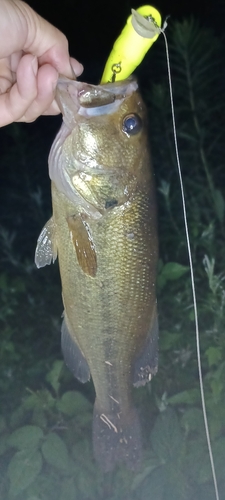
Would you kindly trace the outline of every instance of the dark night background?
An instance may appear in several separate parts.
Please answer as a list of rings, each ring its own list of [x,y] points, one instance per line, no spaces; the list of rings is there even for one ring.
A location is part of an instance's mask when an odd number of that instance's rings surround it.
[[[63,363],[60,342],[62,303],[58,264],[37,270],[33,263],[36,242],[42,228],[51,215],[51,197],[48,170],[48,154],[62,120],[61,116],[41,117],[31,124],[19,123],[0,128],[0,498],[26,500],[149,500],[149,490],[155,500],[213,500],[214,493],[206,443],[199,388],[193,308],[183,216],[174,146],[164,40],[161,35],[136,71],[149,116],[149,133],[157,191],[160,253],[158,287],[159,322],[160,326],[159,371],[153,382],[135,392],[134,397],[141,415],[146,457],[139,478],[121,468],[104,481],[93,461],[91,439],[91,427],[94,392],[92,383],[82,385],[74,379]],[[177,129],[186,199],[198,302],[203,372],[207,406],[221,492],[221,500],[225,500],[224,464],[225,460],[225,285],[224,272],[225,206],[224,185],[225,103],[224,94],[225,72],[224,32],[225,0],[167,0],[158,0],[153,3],[164,19],[170,15],[166,31],[171,52],[171,68]],[[98,85],[112,46],[123,28],[131,10],[149,2],[125,0],[28,0],[29,5],[65,33],[69,41],[70,54],[84,64],[84,72],[79,79]],[[38,427],[40,438],[36,470],[30,483],[29,473],[21,487],[19,480],[26,471],[13,461],[18,454],[7,439],[28,425]],[[65,470],[65,456],[70,466]]]

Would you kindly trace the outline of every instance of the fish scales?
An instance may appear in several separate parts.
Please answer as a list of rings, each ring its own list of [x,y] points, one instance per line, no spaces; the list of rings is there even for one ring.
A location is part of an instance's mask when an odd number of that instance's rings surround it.
[[[52,196],[53,214],[48,231],[52,255],[58,254],[64,307],[64,325],[62,331],[62,346],[66,363],[81,381],[87,381],[91,373],[96,393],[93,422],[94,455],[104,471],[111,470],[118,461],[123,461],[132,469],[139,463],[141,452],[141,435],[138,417],[132,401],[132,386],[145,384],[157,370],[157,320],[155,286],[157,258],[157,239],[154,183],[149,150],[146,122],[146,111],[135,82],[131,79],[118,85],[110,84],[109,106],[104,90],[108,91],[109,86],[92,87],[103,92],[103,105],[100,96],[89,114],[80,106],[79,97],[73,95],[73,90],[67,88],[67,100],[72,95],[72,102],[66,104],[70,111],[76,103],[74,123],[68,127],[67,109],[63,108],[65,125],[70,131],[60,132],[50,155],[50,173],[52,180]],[[57,163],[67,172],[68,190],[51,166]],[[40,236],[36,254],[36,261],[39,266],[44,245]],[[91,85],[85,93],[93,92]],[[112,102],[112,95],[115,91],[115,102]],[[82,83],[72,82],[81,88]],[[93,99],[97,99],[95,90]]]
[[[101,400],[105,408],[109,405],[108,392],[107,368],[102,361],[109,360],[113,365],[120,391],[125,402],[127,390],[123,391],[124,383],[124,371],[130,377],[133,359],[139,350],[136,337],[138,331],[141,346],[149,327],[149,306],[151,299],[155,300],[150,287],[154,277],[149,262],[149,246],[152,236],[147,226],[143,237],[142,221],[150,217],[148,199],[140,199],[125,210],[121,207],[115,208],[102,220],[90,223],[93,239],[96,243],[96,253],[98,257],[98,271],[95,279],[87,278],[78,264],[74,250],[73,242],[69,239],[68,230],[64,222],[68,215],[74,208],[71,203],[66,204],[62,196],[53,188],[53,216],[60,227],[61,235],[58,246],[58,251],[65,309],[68,317],[71,308],[73,316],[73,330],[78,343],[87,360],[98,394],[102,394]],[[120,374],[120,362],[118,354],[123,361],[123,366]],[[133,239],[128,239],[131,229],[134,235]],[[67,239],[67,249],[65,254],[65,243]],[[101,361],[100,366],[95,360]]]

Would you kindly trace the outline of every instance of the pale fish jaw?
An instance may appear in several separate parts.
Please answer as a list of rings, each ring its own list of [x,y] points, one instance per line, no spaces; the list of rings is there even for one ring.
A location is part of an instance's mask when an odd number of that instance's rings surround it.
[[[63,143],[70,133],[65,123],[63,123],[61,128],[56,137],[51,149],[49,157],[49,174],[50,178],[55,184],[58,190],[61,192],[74,204],[81,207],[86,213],[95,219],[99,219],[101,217],[101,213],[94,207],[85,200],[77,191],[71,182],[71,179],[67,169],[65,160],[62,149]],[[79,166],[76,161],[76,174],[79,170]],[[84,165],[80,163],[80,170],[84,170]]]
[[[90,115],[91,116],[101,114],[112,113],[114,105],[114,110],[120,105],[115,101],[119,100],[123,100],[126,96],[130,95],[137,90],[138,86],[136,79],[131,77],[126,80],[118,82],[105,84],[97,86],[64,78],[59,78],[57,88],[56,100],[63,115],[63,120],[71,131],[76,124],[76,116],[78,113],[86,116]],[[95,109],[95,112],[85,113],[86,109]],[[104,108],[102,113],[100,108]]]
[[[102,106],[86,108],[87,107],[80,107],[78,114],[85,117],[98,116],[107,114],[111,114],[117,111],[121,104],[124,98],[122,99],[118,99],[115,101],[109,104],[102,105]]]

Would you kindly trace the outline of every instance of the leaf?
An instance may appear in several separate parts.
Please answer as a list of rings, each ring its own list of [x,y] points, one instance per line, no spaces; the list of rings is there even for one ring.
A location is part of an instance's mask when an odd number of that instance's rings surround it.
[[[22,405],[20,405],[13,411],[10,417],[10,425],[12,428],[19,427],[24,421],[24,409]]]
[[[199,402],[200,397],[199,390],[197,389],[189,389],[191,390],[186,390],[172,396],[168,398],[167,402],[171,405],[189,404],[191,405],[196,403]]]
[[[31,496],[29,496],[27,500],[41,500],[41,498],[33,495]]]
[[[188,474],[192,483],[197,481],[198,483],[199,475],[203,459],[207,453],[207,449],[205,437],[205,431],[203,428],[204,435],[203,439],[196,439],[196,434],[194,434],[194,439],[189,438],[187,444],[187,452],[185,457],[185,461],[187,466]]]
[[[153,449],[156,454],[160,459],[162,463],[169,461],[181,455],[183,448],[183,439],[180,427],[177,416],[174,410],[170,408],[160,414],[156,420],[155,424],[151,433],[151,441]]]
[[[179,341],[181,336],[181,333],[174,332],[168,331],[163,331],[161,336],[160,343],[160,351],[165,351],[173,349],[171,348],[176,348],[177,345],[179,345]]]
[[[49,390],[45,389],[43,389],[43,390],[35,392],[34,392],[26,398],[23,405],[24,409],[28,410],[32,410],[37,409],[40,411],[41,409],[43,410],[47,410],[53,407],[54,407],[56,401]]]
[[[212,482],[211,483],[207,482],[207,483],[201,485],[200,490],[199,488],[198,500],[212,500],[214,497],[215,499],[215,490],[214,486]],[[222,499],[223,500],[223,496]]]
[[[60,386],[60,384],[59,380],[61,375],[62,369],[64,365],[64,362],[60,360],[56,360],[53,364],[53,366],[50,372],[47,374],[46,379],[51,385],[57,394],[59,390]]]
[[[161,185],[158,189],[159,192],[161,192],[165,198],[169,198],[170,192],[170,183],[164,180],[161,180]]]
[[[225,438],[221,436],[218,440],[212,443],[212,449],[214,458],[215,468],[217,475],[217,479],[223,481],[224,479],[224,474],[225,452]],[[201,466],[199,475],[198,480],[199,483],[203,483],[208,481],[212,479],[212,472],[209,457],[208,450],[201,462]]]
[[[204,457],[202,457],[201,467],[199,473],[198,477],[198,481],[200,484],[206,482],[210,481],[210,480],[212,476],[211,464],[210,462],[209,455],[207,452]]]
[[[48,421],[46,416],[46,412],[42,411],[44,410],[40,408],[39,409],[36,407],[33,412],[32,421],[33,425],[36,425],[41,428],[44,429],[48,427]]]
[[[162,270],[162,273],[164,277],[168,280],[175,280],[180,278],[184,274],[188,271],[189,271],[189,267],[188,266],[184,266],[178,263],[172,262],[168,262],[170,263],[165,264]]]
[[[159,465],[156,458],[148,461],[148,464],[140,473],[136,474],[131,485],[131,491],[133,491],[140,487],[140,486],[143,482],[147,476],[149,476],[152,471]]]
[[[191,478],[195,480],[199,484],[207,483],[212,480],[212,472],[208,449],[204,442],[204,447],[200,443],[196,441],[195,443],[192,443],[191,452],[187,458],[189,459],[188,469],[190,473]],[[217,477],[217,480],[224,479],[225,444],[225,438],[221,438],[217,441],[212,443],[212,450],[214,459],[214,463]]]
[[[0,437],[0,456],[4,454],[8,448],[8,437],[7,435],[3,435],[1,436]]]
[[[106,493],[108,488],[109,492],[111,489],[111,494],[109,497],[105,493],[105,497],[107,496],[107,500],[133,500],[135,498],[139,500],[139,496],[129,494],[130,492],[130,487],[134,473],[127,470],[126,466],[121,464],[121,466],[116,468],[113,474],[113,483],[112,480],[112,476],[108,475],[108,479],[105,473],[102,477],[102,473],[96,475],[98,482],[99,486],[102,492],[102,479],[106,478],[105,483],[105,487],[106,487],[105,491]],[[99,494],[95,494],[97,495],[93,498],[99,499]],[[98,468],[96,472],[100,470]],[[139,489],[138,492],[139,494]]]
[[[157,281],[159,288],[161,289],[165,286],[168,281],[173,281],[178,279],[184,275],[188,270],[189,272],[189,268],[188,266],[184,266],[178,263],[173,262],[169,262],[162,267],[161,271],[158,276]]]
[[[67,478],[63,480],[62,485],[60,500],[75,500],[78,498],[77,494],[77,490],[74,481],[74,480],[72,477],[67,479]]]
[[[43,469],[39,475],[35,480],[26,490],[27,495],[26,500],[30,499],[32,496],[36,497],[40,500],[59,500],[59,496],[61,491],[62,476],[60,476],[58,470],[51,467],[43,461]],[[19,500],[25,500],[23,497]]]
[[[206,357],[207,355],[209,367],[213,366],[214,365],[218,365],[218,364],[222,359],[222,351],[220,347],[212,347],[214,346],[210,347],[205,351]]]
[[[164,496],[163,495],[164,490],[167,477],[165,467],[161,466],[156,469],[146,478],[141,486],[140,485],[139,493],[141,500],[146,500],[151,498],[152,499],[163,500]]]
[[[41,403],[40,400],[40,396],[38,392],[33,392],[30,394],[24,399],[24,403],[23,405],[26,411],[27,410],[33,410],[37,407],[38,408],[40,408]]]
[[[84,467],[81,468],[77,468],[77,473],[79,469],[79,473],[76,474],[76,483],[79,489],[80,497],[89,498],[95,498],[96,483],[96,479],[94,475],[90,473],[89,469],[85,469]]]
[[[163,500],[189,500],[193,498],[193,492],[189,483],[186,471],[184,459],[184,455],[183,454],[180,460],[180,456],[177,461],[174,455],[174,459],[168,462],[165,467],[165,470],[167,478]]]
[[[81,393],[77,391],[67,391],[67,392],[63,394],[59,402],[57,402],[57,406],[60,411],[65,414],[72,416],[78,413],[82,413],[82,417],[85,413],[89,412],[88,413],[92,412],[92,406],[90,402]]]
[[[219,403],[219,402],[221,399],[223,393],[224,387],[224,381],[222,380],[220,380],[215,377],[210,380],[210,385],[212,392],[214,400],[214,402]]]
[[[17,429],[9,436],[8,440],[8,444],[11,446],[16,448],[20,450],[37,448],[41,439],[43,439],[44,434],[43,433],[42,429],[39,427],[30,425],[26,425]]]
[[[6,427],[6,423],[5,419],[1,414],[0,417],[0,434],[5,431]]]
[[[185,429],[188,433],[196,430],[201,433],[201,432],[205,433],[203,415],[202,410],[201,410],[197,408],[190,408],[184,413],[181,419],[181,424]]]
[[[39,474],[41,470],[42,466],[42,457],[40,452],[32,450],[27,448],[17,452],[13,457],[9,464],[8,469],[8,475],[10,480],[10,484],[9,495],[16,496],[28,487],[35,479]]]
[[[57,469],[65,471],[69,469],[70,464],[69,463],[69,457],[67,448],[65,444],[61,438],[55,433],[49,433],[45,441],[42,446],[42,452],[45,459],[47,463],[57,468]]]
[[[102,473],[96,465],[96,463],[93,459],[92,445],[88,439],[78,441],[73,447],[72,450],[72,456],[74,459],[73,465],[76,466],[73,468],[76,479],[76,485],[85,498],[95,498],[95,490],[99,488],[102,483]]]
[[[82,457],[82,461],[87,461],[87,460],[91,455],[90,442],[87,438],[76,442],[73,446],[72,449],[72,456],[73,456],[75,460],[77,460],[81,461],[81,457]]]

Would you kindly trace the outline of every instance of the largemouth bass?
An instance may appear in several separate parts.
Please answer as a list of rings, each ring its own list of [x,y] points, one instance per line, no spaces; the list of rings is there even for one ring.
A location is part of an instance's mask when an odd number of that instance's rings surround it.
[[[75,376],[83,383],[92,377],[96,393],[93,420],[93,436],[94,456],[104,471],[111,470],[117,462],[124,461],[131,470],[139,463],[141,454],[141,435],[139,419],[132,400],[132,387],[145,384],[157,370],[158,353],[157,349],[158,333],[155,286],[157,259],[157,239],[154,182],[149,149],[146,119],[146,109],[139,92],[136,80],[132,77],[124,81],[96,86],[65,79],[58,80],[58,98],[63,116],[63,124],[53,144],[49,159],[49,171],[52,184],[52,196],[53,216],[44,227],[38,240],[35,259],[37,267],[42,267],[58,258],[60,270],[64,308],[64,317],[62,327],[62,349],[66,363]]]

